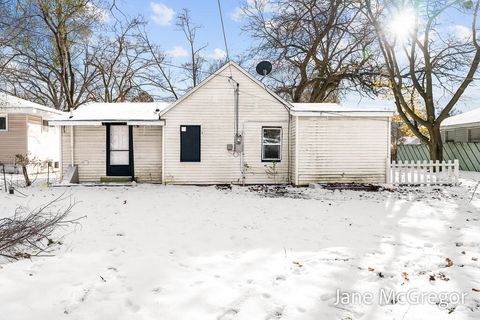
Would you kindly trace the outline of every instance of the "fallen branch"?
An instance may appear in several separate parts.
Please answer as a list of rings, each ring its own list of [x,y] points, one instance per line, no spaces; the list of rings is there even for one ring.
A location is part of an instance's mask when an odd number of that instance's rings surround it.
[[[67,206],[56,206],[57,203],[62,202],[66,199],[63,194],[44,205],[32,210],[22,207],[17,208],[13,217],[0,219],[0,255],[9,259],[17,260],[21,258],[28,258],[42,254],[50,252],[49,247],[55,243],[52,239],[52,235],[56,229],[66,227],[73,224],[77,224],[82,217],[74,219],[67,219],[67,218],[75,204],[70,201]]]

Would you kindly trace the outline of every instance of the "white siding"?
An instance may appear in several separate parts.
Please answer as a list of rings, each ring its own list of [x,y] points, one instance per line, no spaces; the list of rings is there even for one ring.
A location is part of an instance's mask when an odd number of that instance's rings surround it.
[[[78,126],[74,128],[74,164],[78,166],[79,180],[81,182],[96,182],[100,180],[100,178],[106,176],[106,126]],[[64,173],[71,164],[71,150],[70,137],[71,127],[65,127],[64,132],[62,134],[62,169]]]
[[[443,142],[446,142],[446,133],[448,130],[449,138],[453,138],[454,142],[468,142],[468,128],[464,127],[466,128],[459,128],[443,129],[441,130],[442,138]]]
[[[0,131],[0,163],[11,164],[15,164],[15,156],[18,154],[26,154],[28,150],[27,147],[27,114],[8,114],[7,117],[8,124],[7,125],[7,131]]]
[[[164,158],[164,183],[190,184],[242,183],[242,167],[248,166],[245,175],[245,183],[271,183],[288,180],[288,110],[277,100],[270,95],[262,88],[233,66],[225,69],[219,76],[213,78],[201,88],[165,114],[166,124],[164,128],[165,137]],[[261,158],[261,126],[281,126],[283,130],[282,151],[282,160],[277,166],[278,175],[274,178],[267,176],[265,169],[272,163],[262,163]],[[180,125],[201,125],[201,162],[180,162]],[[234,139],[234,94],[233,83],[229,81],[230,71],[235,80],[240,83],[240,109],[239,113],[240,131],[245,134],[244,160],[242,165],[242,157],[234,155],[227,150],[227,144],[232,144]]]
[[[157,183],[161,182],[162,158],[162,127],[158,126],[139,126],[141,127],[133,126],[133,141],[134,163],[134,167],[135,177],[138,182],[146,182]]]
[[[299,140],[297,144],[298,149],[298,184],[302,185],[314,182],[359,182],[380,183],[385,182],[386,166],[389,150],[388,118],[324,117],[298,117],[297,127]]]

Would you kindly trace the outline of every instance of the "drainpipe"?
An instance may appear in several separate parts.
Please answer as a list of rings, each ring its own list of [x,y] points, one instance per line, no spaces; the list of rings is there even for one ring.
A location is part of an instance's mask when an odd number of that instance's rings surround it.
[[[236,83],[236,87],[235,87],[234,91],[235,117],[235,129],[234,148],[234,152],[239,152],[240,147],[241,143],[241,137],[239,134],[239,83]]]
[[[74,131],[74,127],[73,125],[71,126],[70,139],[71,157],[71,165],[73,168],[74,164]]]

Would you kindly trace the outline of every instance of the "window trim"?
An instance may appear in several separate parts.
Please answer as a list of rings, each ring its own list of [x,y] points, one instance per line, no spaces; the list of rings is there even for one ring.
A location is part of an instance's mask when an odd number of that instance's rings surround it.
[[[282,153],[283,129],[280,125],[280,127],[274,126],[263,126],[261,132],[261,161],[264,162],[281,162],[282,160]],[[280,130],[280,142],[277,144],[273,144],[269,143],[265,144],[264,141],[264,135],[265,129],[275,129]],[[266,145],[272,145],[279,146],[279,157],[275,159],[267,158],[264,157],[264,146]]]
[[[480,130],[480,127],[475,127],[473,128],[468,128],[467,135],[467,142],[475,143],[479,143],[480,141],[480,139],[476,140],[477,141],[473,141],[472,138],[471,134],[472,130],[476,129]]]
[[[0,129],[0,132],[4,132],[8,131],[9,128],[8,123],[8,114],[0,114],[0,117],[4,117],[5,119],[5,129]]]
[[[455,130],[445,130],[445,141],[446,143],[451,142],[455,142],[455,137],[452,138],[454,139],[449,140],[449,136],[448,138],[449,134],[448,135],[449,131],[451,134],[455,136]]]
[[[202,150],[202,137],[201,139],[202,133],[202,126],[200,125],[180,125],[179,129],[180,137],[180,144],[179,148],[180,154],[180,162],[183,163],[201,163],[202,155],[201,148]],[[188,131],[188,127],[195,127],[199,129],[199,139],[198,144],[199,142],[198,160],[187,160],[182,157],[182,129],[183,127],[187,128],[187,132]]]

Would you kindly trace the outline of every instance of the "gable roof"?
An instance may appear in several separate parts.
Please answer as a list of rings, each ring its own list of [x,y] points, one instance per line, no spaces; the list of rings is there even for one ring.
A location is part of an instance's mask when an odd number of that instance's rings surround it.
[[[17,97],[9,94],[2,93],[0,96],[0,110],[3,110],[14,113],[15,112],[31,114],[39,114],[39,113],[43,114],[58,115],[63,114],[63,112],[59,110],[42,105],[23,99]]]
[[[232,61],[229,61],[215,72],[205,79],[200,84],[193,88],[170,105],[159,114],[162,116],[170,110],[179,104],[204,86],[211,80],[213,79],[221,73],[226,69],[232,67],[236,68],[239,71],[263,89],[288,109],[290,110],[291,104],[282,98],[267,87],[264,84],[254,77],[248,72],[241,67],[236,63]]]
[[[450,127],[459,127],[476,126],[480,126],[480,108],[477,108],[470,111],[457,115],[449,117],[442,122],[441,127],[441,128]]]

